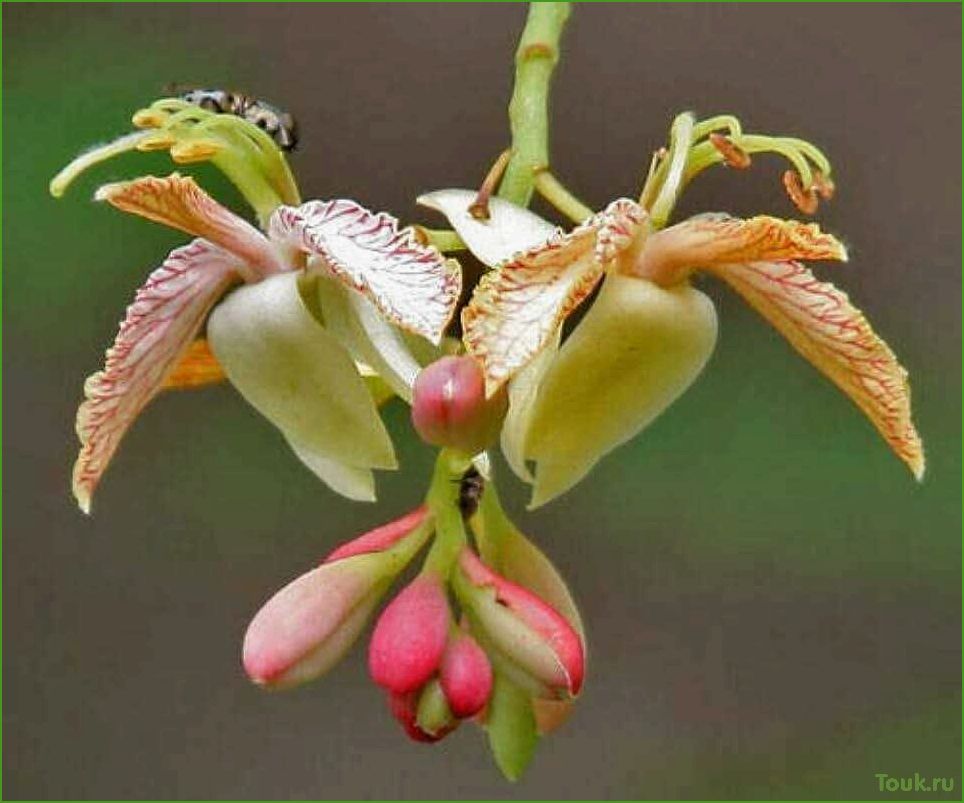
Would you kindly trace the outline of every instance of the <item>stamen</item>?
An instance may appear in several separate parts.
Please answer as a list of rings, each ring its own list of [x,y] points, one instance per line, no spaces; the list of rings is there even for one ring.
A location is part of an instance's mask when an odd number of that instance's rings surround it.
[[[835,184],[830,178],[819,171],[814,171],[814,188],[820,197],[825,200],[830,200],[833,196],[835,192]]]
[[[812,188],[805,190],[801,181],[799,174],[792,170],[786,170],[783,175],[783,182],[787,192],[792,202],[796,205],[799,210],[805,214],[811,215],[815,213],[818,207],[818,200],[816,191]]]
[[[751,158],[743,149],[738,146],[730,139],[716,132],[709,134],[708,140],[723,158],[723,162],[726,166],[737,169],[748,169],[751,165]]]
[[[138,149],[144,140],[151,135],[150,132],[136,131],[121,137],[109,143],[92,149],[75,158],[52,179],[49,185],[50,194],[57,198],[61,197],[68,187],[78,176],[89,168],[116,155]]]
[[[508,165],[512,153],[511,149],[506,149],[499,156],[489,170],[481,186],[475,199],[468,207],[468,212],[474,219],[485,221],[490,218],[489,207],[489,199],[496,189]]]
[[[223,147],[215,140],[200,140],[180,142],[171,146],[170,155],[177,164],[188,164],[206,161],[211,159],[222,151]]]

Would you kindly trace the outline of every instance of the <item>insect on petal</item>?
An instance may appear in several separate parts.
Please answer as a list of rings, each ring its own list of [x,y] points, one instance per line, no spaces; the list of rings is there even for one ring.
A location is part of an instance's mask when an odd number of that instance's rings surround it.
[[[918,480],[923,477],[925,462],[922,443],[912,421],[908,375],[886,343],[875,334],[863,314],[851,304],[846,294],[830,284],[821,282],[805,267],[795,262],[751,262],[718,266],[713,270],[790,341],[793,347],[830,379],[865,413],[893,450],[908,466]]]
[[[398,230],[398,220],[385,213],[373,213],[351,200],[310,201],[298,207],[279,207],[272,217],[268,230],[273,240],[286,243],[309,255],[319,257],[333,274],[367,296],[390,321],[438,343],[454,312],[461,290],[461,271],[456,261],[446,259],[436,248],[420,244],[409,229]]]
[[[631,244],[644,216],[643,210],[631,202],[619,200],[568,234],[557,234],[544,243],[513,258],[482,278],[462,316],[465,347],[483,366],[490,395],[537,355],[547,344],[569,314],[588,297],[602,276],[606,265]]]
[[[139,413],[165,384],[165,380],[195,337],[210,309],[232,284],[240,280],[237,260],[217,247],[203,240],[196,240],[190,244],[173,251],[161,267],[154,271],[137,293],[120,327],[116,340],[107,353],[104,370],[89,377],[84,388],[86,398],[77,412],[77,431],[82,447],[73,471],[73,491],[81,508],[89,513],[92,494],[124,434]]]
[[[274,247],[257,229],[216,201],[201,189],[193,179],[175,173],[163,178],[148,176],[131,181],[108,184],[100,187],[95,196],[97,200],[106,201],[117,208],[206,239],[242,260],[244,264],[241,268],[246,281],[255,281],[269,274],[288,269]]]

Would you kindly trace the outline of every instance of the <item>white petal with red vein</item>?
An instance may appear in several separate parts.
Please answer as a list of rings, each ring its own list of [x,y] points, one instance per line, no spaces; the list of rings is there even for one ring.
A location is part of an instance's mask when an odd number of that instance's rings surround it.
[[[120,327],[116,340],[107,353],[105,369],[89,377],[85,385],[86,400],[77,411],[77,430],[82,446],[73,474],[73,491],[81,508],[89,513],[92,494],[125,432],[139,413],[162,387],[168,375],[191,344],[210,309],[231,285],[239,280],[238,261],[219,248],[202,240],[196,240],[190,244],[173,251],[161,267],[154,271],[137,293]]]
[[[592,291],[602,276],[605,266],[632,244],[644,215],[635,203],[619,200],[568,234],[557,234],[544,243],[513,258],[482,278],[462,316],[466,349],[484,366],[488,393],[492,393],[541,351],[566,318]]]
[[[108,184],[99,188],[95,196],[97,200],[106,201],[117,208],[206,239],[240,258],[245,263],[242,268],[245,281],[254,281],[268,274],[288,269],[275,248],[260,231],[220,204],[200,188],[192,178],[175,173],[163,178],[148,176],[131,181]]]
[[[846,294],[830,284],[818,281],[808,269],[795,262],[753,262],[744,264],[719,265],[713,270],[787,338],[794,347],[853,400],[919,480],[923,477],[925,462],[922,443],[912,421],[908,375],[886,343],[875,334],[861,312],[851,304]]]
[[[310,201],[299,207],[279,206],[268,225],[271,238],[319,258],[332,273],[369,297],[391,321],[438,343],[454,312],[461,290],[461,271],[456,261],[446,259],[436,248],[420,244],[409,229],[399,230],[397,220],[386,213],[373,213],[351,200]]]

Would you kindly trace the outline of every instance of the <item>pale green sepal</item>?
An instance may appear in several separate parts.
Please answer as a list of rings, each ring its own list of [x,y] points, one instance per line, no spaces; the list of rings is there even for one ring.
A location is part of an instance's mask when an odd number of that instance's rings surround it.
[[[507,260],[518,252],[530,249],[546,241],[557,231],[557,227],[526,209],[501,198],[493,197],[488,200],[489,219],[480,220],[472,216],[467,209],[477,198],[477,191],[458,189],[443,189],[420,196],[416,202],[442,213],[475,256],[486,265],[493,267]]]
[[[499,673],[495,675],[492,696],[488,705],[485,725],[490,747],[497,765],[508,780],[515,781],[521,777],[534,755],[538,737],[532,703],[529,695]]]
[[[711,300],[687,284],[664,289],[645,280],[615,274],[608,276],[592,308],[563,345],[541,383],[524,444],[524,457],[537,463],[531,507],[538,507],[572,487],[608,452],[635,436],[688,388],[708,361],[717,338],[717,318]]]
[[[336,279],[318,274],[307,281],[313,281],[321,315],[326,329],[338,338],[356,360],[367,365],[393,389],[394,393],[411,404],[413,383],[421,368],[408,348],[400,332],[387,321],[370,301],[360,293]]]
[[[376,501],[374,473],[371,469],[352,466],[315,454],[306,448],[298,445],[289,439],[288,443],[298,458],[320,479],[333,490],[342,496],[355,501],[372,502]]]
[[[550,341],[529,364],[522,369],[508,385],[509,408],[503,424],[501,435],[501,448],[508,464],[520,479],[530,483],[534,482],[534,478],[525,460],[524,446],[540,384],[558,351],[561,335],[561,326]]]
[[[208,337],[212,350],[231,381],[250,403],[272,422],[300,452],[358,468],[396,468],[393,446],[372,398],[351,357],[334,336],[325,330],[306,309],[298,290],[298,275],[293,272],[276,275],[259,283],[238,288],[213,310],[208,323]]]

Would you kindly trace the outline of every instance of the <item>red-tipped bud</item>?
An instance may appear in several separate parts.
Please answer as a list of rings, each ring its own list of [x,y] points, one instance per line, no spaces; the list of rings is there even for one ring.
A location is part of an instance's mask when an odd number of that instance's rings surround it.
[[[455,448],[474,455],[486,448],[496,437],[507,408],[507,395],[503,389],[490,399],[486,398],[484,377],[478,364],[469,356],[446,356],[425,367],[415,380],[413,391],[412,416],[413,425],[424,441],[437,446]]]
[[[491,694],[493,678],[491,665],[484,651],[470,635],[460,632],[452,637],[446,647],[440,668],[439,677],[441,685],[453,714],[460,719],[473,716],[483,709]]]
[[[547,603],[526,589],[509,581],[492,571],[471,550],[465,549],[460,556],[454,583],[460,599],[483,630],[488,642],[527,675],[541,684],[543,691],[551,696],[563,697],[576,695],[581,688],[585,667],[584,651],[581,638],[565,618]]]
[[[369,651],[369,670],[374,681],[390,691],[401,694],[413,691],[424,685],[436,672],[444,651],[450,624],[449,604],[441,581],[435,574],[427,573],[419,576],[396,596],[381,614],[372,636]]]
[[[428,515],[428,507],[422,506],[400,518],[376,528],[340,546],[327,556],[324,563],[329,563],[357,555],[384,551],[392,547],[423,523]]]
[[[372,554],[321,566],[301,576],[280,590],[257,613],[248,627],[243,646],[243,665],[250,678],[256,683],[277,688],[291,687],[321,675],[337,662],[351,646],[389,582],[392,566],[384,554]]]

